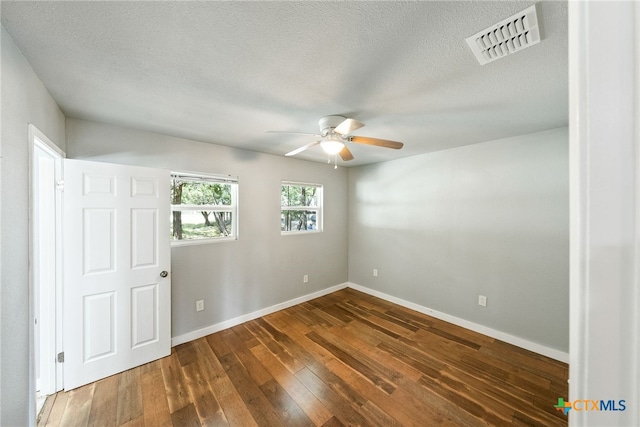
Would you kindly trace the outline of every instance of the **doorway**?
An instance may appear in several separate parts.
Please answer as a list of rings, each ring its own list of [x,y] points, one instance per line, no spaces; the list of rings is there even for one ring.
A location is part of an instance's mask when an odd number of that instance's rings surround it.
[[[34,356],[32,370],[35,382],[37,414],[47,396],[62,389],[62,368],[56,359],[58,351],[62,346],[61,321],[61,314],[57,307],[61,307],[62,287],[62,193],[58,188],[61,184],[64,153],[58,147],[33,125],[29,125],[29,134],[31,153],[31,186],[31,227],[30,246],[31,266],[30,277],[32,294],[31,305],[31,328]]]

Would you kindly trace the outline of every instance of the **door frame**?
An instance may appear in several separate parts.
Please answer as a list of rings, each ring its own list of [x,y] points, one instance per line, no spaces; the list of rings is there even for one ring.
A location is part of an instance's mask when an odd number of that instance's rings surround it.
[[[640,70],[638,62],[640,51],[640,4],[636,2],[579,2],[568,3],[569,31],[569,81],[570,255],[570,328],[569,401],[599,397],[614,402],[614,412],[570,410],[569,426],[622,425],[640,425],[640,413],[637,409],[640,393],[637,379],[640,372],[640,181]],[[631,403],[633,409],[621,410],[619,401]],[[607,29],[616,28],[604,35]]]
[[[28,124],[29,150],[29,286],[30,296],[29,300],[30,320],[29,332],[31,337],[30,342],[31,349],[30,368],[34,391],[41,389],[43,396],[62,390],[63,382],[63,365],[56,362],[56,354],[62,350],[62,259],[62,214],[63,204],[62,191],[55,189],[54,226],[55,230],[54,249],[55,253],[53,262],[55,267],[54,292],[50,294],[44,310],[40,314],[40,307],[36,307],[36,297],[41,293],[37,282],[36,272],[39,267],[39,260],[36,251],[40,244],[36,224],[37,216],[35,198],[39,190],[34,178],[36,172],[34,163],[36,149],[42,150],[54,159],[54,164],[56,179],[61,180],[63,176],[63,160],[67,155],[33,124]],[[41,338],[37,344],[35,335],[36,319],[40,328],[46,328],[48,334],[41,334]],[[36,379],[36,358],[40,356],[40,369],[41,385],[37,388]],[[39,351],[39,355],[35,354],[36,347]]]

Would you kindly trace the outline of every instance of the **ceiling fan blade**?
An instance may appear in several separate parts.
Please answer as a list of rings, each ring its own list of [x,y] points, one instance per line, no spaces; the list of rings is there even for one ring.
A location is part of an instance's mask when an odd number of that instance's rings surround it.
[[[353,155],[346,145],[345,145],[339,153],[339,154],[343,161],[349,161],[354,159]]]
[[[364,126],[364,123],[358,121],[353,119],[347,118],[336,127],[334,131],[339,134],[344,135],[350,134],[352,132]]]
[[[320,141],[317,141],[310,143],[291,151],[285,154],[285,156],[293,156],[306,150],[318,144],[320,144]]]
[[[276,131],[270,130],[272,131],[265,131],[265,133],[270,133],[289,134],[308,135],[316,137],[322,137],[322,135],[318,134],[308,133],[302,132],[298,132],[280,131]]]
[[[403,147],[403,143],[399,142],[381,139],[367,137],[357,136],[351,136],[348,141],[355,143],[385,147],[385,148],[400,149]]]

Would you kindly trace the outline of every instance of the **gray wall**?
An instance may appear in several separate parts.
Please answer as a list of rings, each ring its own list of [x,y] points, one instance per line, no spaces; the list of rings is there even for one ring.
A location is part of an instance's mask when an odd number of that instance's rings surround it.
[[[569,236],[568,129],[562,128],[372,165],[349,169],[349,281],[558,350],[568,352],[569,338]],[[477,305],[479,293],[488,297],[488,306],[484,308]],[[377,278],[372,275],[373,268],[380,270]]]
[[[239,179],[239,240],[235,241],[172,248],[172,336],[178,336],[216,323],[342,283],[347,282],[347,171],[343,168],[334,170],[332,166],[231,148],[79,120],[67,119],[67,156],[71,158],[154,167],[172,170],[236,175]],[[324,184],[324,232],[305,235],[282,236],[280,232],[280,187],[282,179]],[[199,299],[205,299],[205,311],[196,312],[194,302]],[[302,285],[303,274],[309,274],[309,283]]]
[[[65,146],[65,118],[7,32],[1,27],[1,141],[0,184],[2,194],[0,212],[1,245],[0,268],[1,281],[0,304],[0,346],[0,426],[23,426],[29,424],[30,406],[35,398],[29,395],[30,370],[29,363],[29,240],[29,224],[28,220],[29,204],[29,156],[28,123],[33,124],[64,150]]]

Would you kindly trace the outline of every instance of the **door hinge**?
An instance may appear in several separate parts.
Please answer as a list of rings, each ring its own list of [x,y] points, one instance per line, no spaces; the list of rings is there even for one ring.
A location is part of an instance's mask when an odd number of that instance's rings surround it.
[[[61,180],[56,182],[56,189],[62,191],[64,191],[64,180]]]
[[[60,363],[64,363],[64,352],[60,352],[59,354],[58,352],[57,358],[57,362]]]

